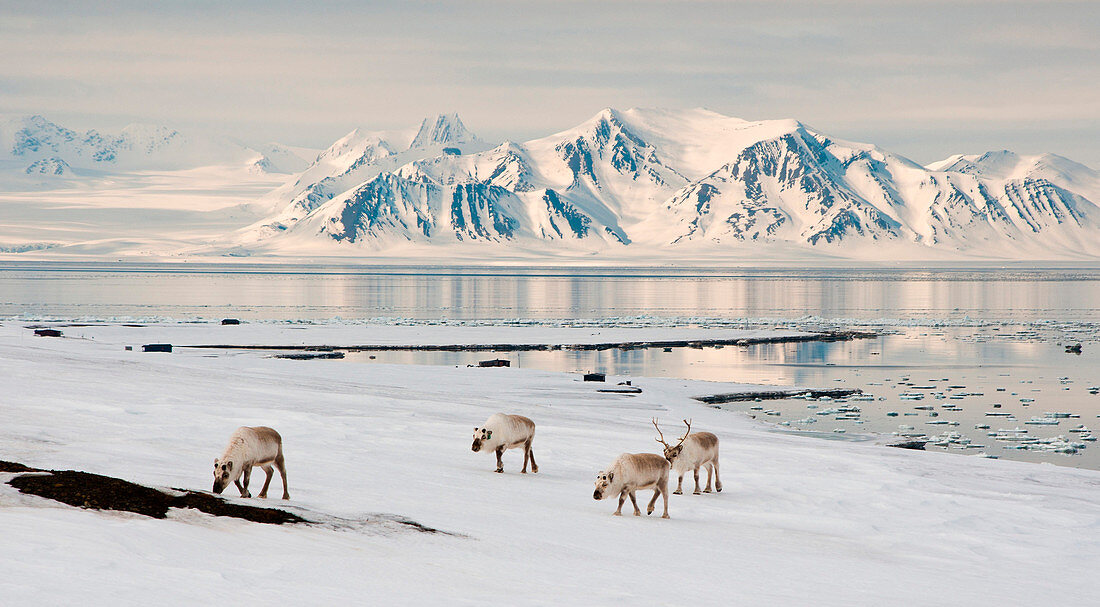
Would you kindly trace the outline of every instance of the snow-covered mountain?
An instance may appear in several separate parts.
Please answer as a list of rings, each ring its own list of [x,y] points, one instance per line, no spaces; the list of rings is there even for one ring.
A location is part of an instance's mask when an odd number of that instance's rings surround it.
[[[248,230],[245,241],[263,239],[286,231],[336,197],[369,183],[384,173],[388,175],[413,162],[435,158],[448,158],[491,148],[466,129],[456,114],[425,118],[419,128],[402,131],[371,131],[357,128],[329,146],[301,173],[266,197],[267,204],[275,211],[272,216]]]
[[[272,144],[250,147],[228,139],[192,137],[162,126],[132,125],[115,134],[73,131],[38,116],[0,117],[0,188],[25,216],[59,218],[34,205],[46,198],[108,208],[169,208],[222,215],[196,217],[203,229],[143,233],[141,251],[189,255],[375,256],[480,259],[528,259],[557,255],[644,261],[773,258],[941,259],[956,256],[1016,259],[1100,258],[1100,173],[1058,155],[1023,156],[1007,151],[955,156],[924,166],[869,144],[841,141],[795,120],[746,121],[703,110],[607,109],[574,128],[526,142],[488,143],[475,136],[454,113],[432,116],[406,129],[390,131],[355,129],[321,152]],[[80,243],[62,231],[10,222],[0,244],[9,249],[48,241],[53,250]],[[95,250],[110,250],[118,231],[105,232]],[[210,239],[215,226],[226,235]]]
[[[23,173],[30,175],[72,176],[148,169],[175,170],[214,165],[244,166],[254,171],[292,174],[303,170],[309,163],[298,152],[278,144],[269,144],[252,148],[226,138],[193,137],[166,126],[139,124],[132,124],[115,133],[102,133],[96,130],[78,132],[52,122],[39,115],[0,115],[0,171]]]
[[[257,172],[270,173],[293,174],[299,173],[309,166],[311,156],[307,150],[295,149],[276,143],[268,143],[248,149],[259,154],[259,157],[251,160],[250,167]]]
[[[415,132],[387,133],[356,130],[336,142],[299,176],[267,196],[271,216],[238,233],[233,244],[256,252],[305,251],[350,255],[399,250],[439,251],[439,245],[486,243],[486,250],[596,252],[638,257],[726,255],[763,246],[843,254],[859,251],[881,252],[891,246],[911,257],[934,251],[1013,257],[1049,253],[1048,257],[1100,255],[1100,173],[1058,156],[1023,157],[1007,152],[955,157],[925,167],[872,145],[835,140],[795,120],[746,121],[703,110],[606,109],[575,128],[524,143],[504,142],[494,148],[476,139],[454,114],[426,119]]]

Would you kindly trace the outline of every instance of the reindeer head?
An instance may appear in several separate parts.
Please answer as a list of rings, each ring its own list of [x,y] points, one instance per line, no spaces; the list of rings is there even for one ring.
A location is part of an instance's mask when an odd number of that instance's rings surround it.
[[[614,472],[607,472],[601,471],[597,476],[593,498],[596,500],[601,500],[610,495],[616,493],[610,489],[614,486],[615,476]]]
[[[493,430],[491,430],[479,427],[475,427],[473,436],[472,451],[476,452],[480,451],[484,443],[492,439]]]
[[[664,445],[664,457],[670,464],[674,464],[676,459],[683,452],[683,444],[690,433],[691,420],[683,420],[687,427],[687,429],[676,445],[672,446],[665,442],[658,425],[658,420],[654,417],[653,423],[660,437],[654,440],[656,440]]]
[[[219,494],[234,480],[233,473],[233,461],[221,462],[217,457],[214,461],[214,473],[213,493]]]

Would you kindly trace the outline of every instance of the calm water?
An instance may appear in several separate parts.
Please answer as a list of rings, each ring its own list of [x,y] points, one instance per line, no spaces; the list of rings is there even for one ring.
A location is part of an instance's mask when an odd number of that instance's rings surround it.
[[[412,319],[600,319],[645,316],[677,320],[692,319],[790,319],[812,316],[828,319],[985,320],[1033,320],[1094,321],[1100,311],[1100,269],[916,270],[657,270],[545,268],[495,271],[479,268],[310,267],[126,264],[0,264],[0,317],[161,317],[178,319],[213,318],[232,315],[247,319],[407,318]]]
[[[884,333],[879,338],[849,342],[758,345],[746,348],[507,353],[515,366],[561,371],[597,370],[633,377],[657,376],[822,387],[861,387],[876,400],[839,403],[793,400],[723,405],[780,424],[779,429],[838,438],[870,433],[960,434],[947,450],[1100,469],[1100,447],[1068,429],[1083,424],[1100,432],[1100,397],[1088,389],[1100,385],[1100,269],[872,270],[638,270],[546,268],[499,272],[485,269],[280,267],[276,266],[50,265],[0,265],[0,319],[218,319],[229,315],[251,321],[354,319],[397,322],[514,323],[583,323],[597,325],[777,326],[808,329],[846,326],[869,327]],[[387,352],[349,355],[348,361],[465,365],[486,357],[485,353]],[[1022,444],[986,436],[991,432],[1018,428],[1043,440],[1065,435],[1069,442],[1088,445],[1073,455],[1011,448]],[[1049,412],[1081,415],[1050,426],[1025,423]],[[831,408],[858,405],[860,415],[816,415]],[[1084,343],[1082,355],[1065,354],[1064,343]],[[926,396],[918,401],[902,397],[918,391]]]

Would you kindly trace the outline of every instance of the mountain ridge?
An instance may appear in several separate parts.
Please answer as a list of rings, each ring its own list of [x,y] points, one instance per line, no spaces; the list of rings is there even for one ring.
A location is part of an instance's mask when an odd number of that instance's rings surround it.
[[[52,191],[56,201],[105,188],[150,187],[126,192],[130,208],[140,208],[144,196],[160,205],[222,213],[202,231],[142,235],[142,252],[188,256],[279,256],[502,259],[727,260],[788,253],[797,257],[915,259],[957,256],[996,259],[1100,259],[1100,172],[1056,154],[1023,155],[1006,150],[954,155],[925,166],[872,144],[841,140],[796,119],[746,120],[703,109],[607,108],[573,127],[530,140],[495,143],[481,139],[454,113],[431,115],[403,130],[354,129],[321,151],[273,144],[247,146],[225,139],[191,137],[168,127],[134,124],[113,133],[71,131],[40,116],[0,116],[0,172],[16,192]],[[37,230],[51,235],[51,249],[111,251],[111,240],[81,247],[66,242],[60,225]],[[25,229],[14,223],[8,229],[16,238],[3,250],[37,251]],[[36,198],[15,194],[28,210]],[[100,197],[94,204],[112,205],[112,194]],[[167,189],[158,181],[163,173],[175,185]]]
[[[1015,243],[1100,254],[1100,231],[1096,171],[1053,154],[1025,158],[1008,152],[954,157],[925,167],[876,146],[831,138],[794,119],[747,121],[699,108],[687,111],[605,108],[584,123],[542,138],[490,146],[386,155],[336,175],[315,169],[312,187],[325,189],[323,197],[273,200],[278,212],[237,234],[235,246],[278,252],[280,239],[314,243],[333,254],[378,254],[394,247],[436,247],[474,242],[491,243],[494,249],[556,248],[599,253],[638,246],[647,252],[730,248],[763,242],[842,250],[849,245],[916,243],[920,247],[958,251],[1007,250]],[[432,125],[462,123],[456,114],[424,119],[413,143]]]

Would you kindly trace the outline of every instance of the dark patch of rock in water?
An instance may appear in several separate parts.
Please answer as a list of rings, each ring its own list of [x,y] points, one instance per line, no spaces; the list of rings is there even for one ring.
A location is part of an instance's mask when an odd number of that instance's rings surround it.
[[[333,359],[343,359],[346,353],[337,351],[337,352],[300,353],[281,354],[275,355],[275,358],[295,360]]]
[[[912,440],[910,441],[905,441],[896,443],[892,443],[886,446],[898,448],[917,450],[925,450],[925,445],[930,441],[922,440]]]
[[[759,391],[711,395],[692,397],[698,401],[709,404],[719,404],[733,402],[785,399],[805,395],[815,398],[826,396],[833,398],[841,398],[863,393],[861,389],[854,389],[838,388],[836,389]]]
[[[613,387],[597,389],[597,392],[604,393],[631,394],[630,395],[642,393],[642,388],[636,386],[619,384],[621,385]]]

